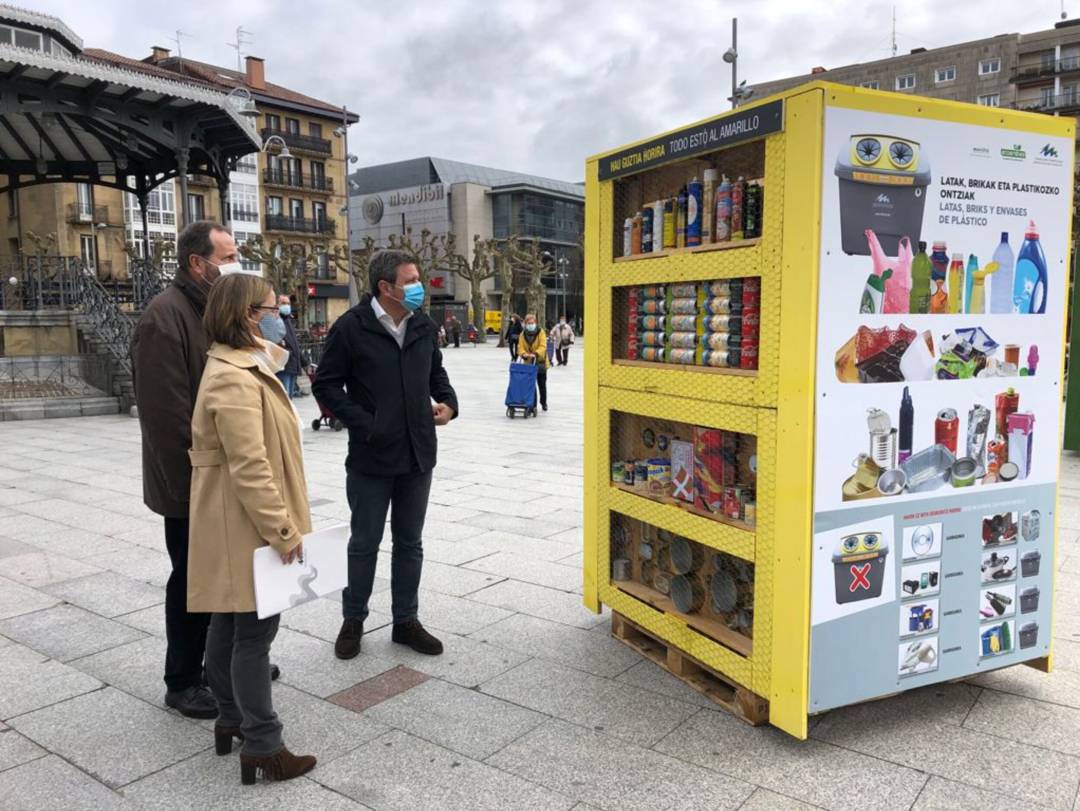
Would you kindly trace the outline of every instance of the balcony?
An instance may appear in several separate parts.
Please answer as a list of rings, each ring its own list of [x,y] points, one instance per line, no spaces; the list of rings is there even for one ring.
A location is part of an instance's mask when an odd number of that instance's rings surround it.
[[[1059,112],[1057,113],[1074,112],[1080,110],[1080,93],[1075,91],[1054,95],[1047,95],[1037,99],[1024,100],[1015,102],[1010,105],[1017,110],[1050,113]]]
[[[262,128],[261,133],[263,141],[272,136],[277,136],[283,139],[291,150],[327,155],[331,155],[332,147],[331,141],[318,137],[269,128]]]
[[[293,217],[281,214],[267,214],[265,231],[280,231],[294,233],[303,233],[333,236],[336,232],[336,221],[327,219],[315,218]]]
[[[67,207],[67,222],[73,224],[82,224],[109,223],[109,211],[108,206],[87,206],[77,202],[75,203],[69,203]]]
[[[263,181],[265,185],[285,187],[291,189],[298,189],[313,193],[334,193],[333,178],[305,176],[301,173],[288,172],[282,169],[272,169],[268,168],[263,170]]]
[[[258,211],[251,209],[235,208],[229,204],[228,211],[228,220],[232,222],[246,222],[255,223],[259,221],[259,216]]]
[[[1010,80],[1015,83],[1026,83],[1035,82],[1058,75],[1076,72],[1080,71],[1080,56],[1070,56],[1064,58],[1032,65],[1018,66],[1014,68]]]
[[[187,181],[189,185],[193,185],[211,187],[217,187],[217,182],[215,178],[209,175],[198,173],[191,173],[187,175]]]

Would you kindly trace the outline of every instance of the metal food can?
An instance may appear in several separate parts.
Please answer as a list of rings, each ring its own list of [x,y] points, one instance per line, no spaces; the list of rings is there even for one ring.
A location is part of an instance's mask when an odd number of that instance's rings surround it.
[[[646,486],[648,482],[648,465],[647,461],[635,461],[634,480],[635,486],[639,487]]]
[[[691,365],[695,363],[696,350],[691,348],[671,348],[666,351],[666,358],[668,362],[687,365]]]
[[[611,478],[613,483],[618,484],[625,483],[625,464],[620,461],[611,463]]]
[[[935,423],[935,443],[945,446],[952,454],[956,455],[957,447],[959,422],[957,410],[950,408],[939,410]]]
[[[950,471],[951,482],[953,487],[969,487],[974,485],[978,466],[976,460],[970,457],[965,457],[955,461]]]
[[[752,525],[756,523],[756,502],[752,500],[747,500],[743,506],[743,519],[745,523]]]
[[[668,318],[668,323],[672,331],[678,331],[682,332],[695,330],[697,326],[697,315],[680,314],[682,315],[673,315]]]
[[[628,485],[634,485],[635,481],[636,463],[633,461],[628,461],[624,463],[624,483]]]

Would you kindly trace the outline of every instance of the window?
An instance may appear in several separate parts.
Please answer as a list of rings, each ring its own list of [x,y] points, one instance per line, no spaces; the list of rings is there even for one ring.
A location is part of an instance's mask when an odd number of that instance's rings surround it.
[[[956,66],[949,66],[944,68],[937,68],[935,72],[935,83],[943,83],[955,81],[956,75]]]
[[[233,236],[238,248],[239,248],[258,234],[233,229]],[[259,262],[244,258],[241,252],[240,259],[240,263],[244,270],[251,271],[260,271],[261,267]]]
[[[281,131],[281,120],[279,115],[273,114],[265,114],[266,128],[275,131]]]
[[[1000,94],[994,94],[979,95],[977,99],[977,103],[982,106],[995,107],[1000,107]]]
[[[322,125],[318,123],[308,123],[308,132],[309,136],[319,138],[323,138],[322,131]]]
[[[1073,84],[1069,85],[1066,85],[1061,88],[1061,93],[1058,100],[1061,105],[1070,106],[1074,106],[1077,102],[1078,97],[1077,86],[1078,85]]]
[[[1048,71],[1052,72],[1056,58],[1054,50],[1044,51],[1040,53],[1040,68],[1044,71]]]
[[[313,297],[308,299],[306,317],[309,327],[317,324],[324,325],[327,323],[327,299]]]
[[[317,161],[310,161],[310,167],[311,183],[314,188],[321,189],[326,189],[325,163]]]
[[[897,76],[895,86],[897,91],[914,89],[916,85],[916,75],[912,73]]]
[[[293,134],[300,134],[300,123],[298,119],[292,118],[285,118],[286,132]]]
[[[61,45],[53,38],[50,42],[51,54],[54,56],[61,56],[70,57],[70,53],[67,48]]]
[[[90,222],[93,218],[93,203],[92,188],[89,183],[76,183],[77,201],[77,210],[79,221]]]
[[[247,174],[255,174],[257,171],[257,165],[255,153],[252,153],[239,158],[235,167],[235,171]]]
[[[302,219],[304,215],[304,201],[300,199],[292,198],[290,200],[290,217],[294,219]]]
[[[15,46],[39,51],[43,50],[42,35],[36,32],[26,31],[18,29],[14,29],[14,42]]]
[[[1040,106],[1046,108],[1054,106],[1054,86],[1041,88],[1040,101]]]
[[[267,166],[268,171],[275,179],[279,178],[282,172],[282,159],[277,156],[268,153],[266,156]]]
[[[267,197],[267,213],[270,215],[279,215],[283,214],[283,198],[276,196]]]
[[[96,250],[95,237],[92,235],[84,235],[80,237],[80,254],[83,264],[88,268],[92,270],[96,270]]]
[[[301,162],[298,158],[289,158],[282,161],[285,178],[287,183],[291,185],[302,185]]]
[[[998,56],[993,58],[984,59],[979,62],[978,75],[983,76],[999,73],[1001,69],[1001,60]]]
[[[231,183],[229,189],[229,214],[228,219],[233,222],[258,222],[257,197],[257,186],[244,183]]]
[[[316,228],[321,230],[326,225],[327,219],[326,207],[325,203],[317,202],[312,202],[312,217],[316,225]]]
[[[206,219],[204,203],[204,196],[196,194],[188,194],[188,204],[191,220],[194,221]]]
[[[865,81],[860,83],[861,87],[869,89],[878,90],[879,88],[879,81],[875,80]]]

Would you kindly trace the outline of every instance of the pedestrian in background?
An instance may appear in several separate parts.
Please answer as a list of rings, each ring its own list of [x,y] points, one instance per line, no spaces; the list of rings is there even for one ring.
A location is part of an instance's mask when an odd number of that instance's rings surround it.
[[[268,780],[285,780],[300,776],[315,767],[315,757],[293,755],[283,744],[281,723],[272,705],[269,653],[281,617],[257,618],[252,553],[269,544],[287,565],[303,557],[302,538],[311,528],[299,417],[277,375],[287,362],[287,351],[277,344],[280,320],[278,300],[268,282],[246,275],[224,277],[210,292],[203,321],[212,343],[192,416],[191,545],[187,598],[191,610],[212,613],[206,649],[206,674],[220,711],[214,734],[217,754],[229,754],[234,737],[242,741],[240,759],[242,783],[253,784],[258,773]]]
[[[335,656],[348,660],[359,654],[388,508],[393,546],[391,560],[392,640],[427,655],[442,654],[443,644],[424,629],[418,618],[418,594],[423,562],[422,534],[437,449],[436,426],[445,425],[458,414],[457,398],[443,365],[435,324],[421,310],[425,295],[418,268],[409,254],[388,249],[374,254],[369,264],[370,293],[333,324],[314,386],[314,395],[347,426],[349,433],[346,487],[351,513],[351,533],[348,550],[348,586],[342,594],[343,622],[335,644]]]
[[[518,354],[518,346],[519,338],[523,330],[521,319],[517,314],[510,315],[510,323],[507,328],[506,333],[506,340],[509,347],[512,362],[517,360]]]
[[[274,340],[277,336],[278,327],[273,327],[274,334],[264,337],[278,344],[290,353],[284,369],[277,374],[291,400],[298,396],[298,378],[303,370],[302,355],[296,331],[290,298],[286,294],[278,297],[278,304],[281,326],[284,334],[280,340]]]
[[[164,703],[190,718],[214,718],[219,713],[214,699],[201,682],[209,614],[189,610],[186,601],[188,573],[191,468],[189,457],[192,415],[206,362],[207,342],[202,319],[211,285],[223,274],[242,272],[235,241],[228,230],[215,222],[197,221],[183,228],[177,240],[178,267],[172,285],[152,300],[138,321],[131,344],[135,393],[142,438],[142,474],[145,505],[164,519],[165,540],[172,567],[166,587],[165,609],[167,646],[164,678],[167,690]]]
[[[460,348],[460,342],[462,327],[460,320],[456,316],[452,316],[451,323],[451,328],[452,338],[455,348]]]
[[[568,355],[570,346],[574,343],[575,336],[573,328],[568,322],[565,316],[561,316],[559,322],[554,328],[552,332],[555,341],[556,359],[557,365],[562,366],[568,365]]]
[[[530,313],[526,315],[524,320],[523,331],[519,337],[518,355],[524,362],[537,364],[537,385],[541,407],[544,412],[548,410],[547,398],[546,373],[550,365],[547,347],[547,337],[544,330],[539,327],[535,314]]]

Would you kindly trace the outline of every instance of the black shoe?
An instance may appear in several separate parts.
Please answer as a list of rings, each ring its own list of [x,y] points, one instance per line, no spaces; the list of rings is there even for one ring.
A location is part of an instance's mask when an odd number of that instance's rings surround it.
[[[181,691],[167,691],[165,698],[165,704],[171,708],[176,709],[180,714],[190,718],[203,719],[212,719],[218,716],[218,707],[213,695],[203,686],[194,686]]]
[[[414,619],[403,623],[393,625],[392,638],[393,642],[409,646],[418,653],[429,655],[440,655],[443,651],[443,646],[441,642],[425,630],[419,621]]]
[[[344,620],[335,643],[335,654],[337,658],[345,660],[355,658],[360,652],[363,633],[363,620],[353,617],[348,617]]]
[[[270,675],[271,681],[275,681],[279,679],[281,672],[279,666],[275,664],[270,664]]]
[[[542,410],[546,412],[547,410],[548,412],[548,405],[546,404],[542,404]]]

